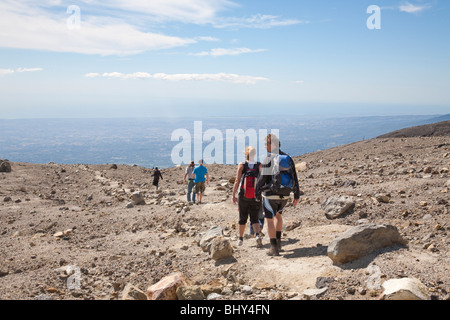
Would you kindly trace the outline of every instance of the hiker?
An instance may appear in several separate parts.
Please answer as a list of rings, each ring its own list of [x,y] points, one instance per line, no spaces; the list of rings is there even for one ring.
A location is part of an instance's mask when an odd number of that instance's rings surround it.
[[[298,180],[294,162],[290,156],[280,150],[281,144],[277,136],[273,134],[269,134],[265,139],[266,147],[268,154],[263,163],[260,175],[257,182],[255,192],[257,199],[261,200],[265,215],[270,242],[270,250],[266,253],[270,256],[278,256],[281,249],[281,238],[283,221],[282,214],[292,191],[294,194],[294,199],[293,203],[294,207],[298,204],[300,196],[300,192]]]
[[[191,192],[192,194],[192,202],[195,203],[195,198],[196,200],[194,189],[195,184],[194,181],[194,177],[193,172],[195,168],[195,162],[193,161],[191,161],[190,165],[186,168],[184,178],[184,183],[186,183],[186,178],[188,179],[187,194],[187,199],[188,203],[191,203]]]
[[[255,161],[256,150],[253,146],[248,146],[245,151],[246,159],[244,163],[239,163],[237,170],[232,199],[233,203],[238,205],[239,217],[239,227],[238,234],[239,232],[238,247],[243,245],[243,239],[246,223],[250,215],[250,223],[254,230],[258,249],[262,246],[262,240],[260,235],[261,227],[258,218],[261,206],[261,201],[256,201],[255,192],[255,186],[262,164]],[[239,188],[238,198],[235,196]]]
[[[203,160],[199,160],[199,166],[196,167],[193,171],[194,180],[195,186],[195,192],[198,199],[197,205],[198,203],[199,205],[202,201],[203,194],[206,188],[205,183],[206,181],[206,185],[209,185],[209,175],[207,169],[203,164]]]
[[[153,176],[153,183],[152,183],[156,188],[156,190],[158,190],[159,178],[163,179],[162,175],[157,166],[151,176]]]

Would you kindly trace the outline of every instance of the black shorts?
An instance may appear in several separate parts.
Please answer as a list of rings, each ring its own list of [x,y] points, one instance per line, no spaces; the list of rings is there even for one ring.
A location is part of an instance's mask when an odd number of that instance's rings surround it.
[[[247,199],[241,196],[240,195],[238,203],[239,213],[239,225],[246,225],[249,215],[250,217],[250,223],[252,224],[259,223],[259,222],[258,218],[261,206],[261,202],[257,202],[256,200],[252,199]]]
[[[263,197],[262,200],[265,216],[265,218],[269,219],[273,219],[275,217],[276,213],[282,214],[283,211],[285,207],[288,202],[288,200],[277,200],[267,199]]]

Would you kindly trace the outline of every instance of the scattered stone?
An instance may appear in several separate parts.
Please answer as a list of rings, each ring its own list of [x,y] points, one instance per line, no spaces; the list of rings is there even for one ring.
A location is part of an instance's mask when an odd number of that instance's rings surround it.
[[[295,165],[296,170],[299,172],[304,172],[308,170],[308,167],[306,162],[300,162]]]
[[[60,232],[56,232],[55,234],[52,235],[56,238],[62,238],[64,236],[64,232],[58,231]]]
[[[201,249],[205,252],[210,252],[212,243],[215,238],[223,235],[223,229],[218,226],[213,226],[205,233],[200,242]]]
[[[245,285],[241,287],[241,292],[244,294],[249,295],[253,293],[253,290],[251,286]]]
[[[176,290],[176,293],[178,300],[204,300],[205,298],[200,286],[192,285],[193,286],[187,285],[181,285],[183,286],[179,286]]]
[[[132,193],[131,198],[133,204],[136,205],[145,205],[145,200],[143,195],[140,191],[136,191]]]
[[[352,198],[348,197],[329,197],[331,198],[327,198],[322,204],[321,207],[325,214],[328,219],[335,219],[341,216],[346,213],[350,210],[354,208],[355,204],[355,203]]]
[[[301,226],[301,221],[299,220],[295,221],[294,221],[290,223],[286,224],[285,230],[287,231],[291,231]]]
[[[343,264],[357,259],[386,247],[396,244],[406,245],[406,241],[400,235],[396,227],[389,225],[366,224],[353,227],[348,230],[342,235],[334,240],[332,242],[328,247],[328,257],[338,264]]]
[[[375,197],[378,202],[383,203],[390,203],[390,201],[391,199],[389,195],[385,194],[377,194]]]
[[[147,294],[148,300],[177,300],[177,288],[183,285],[187,285],[187,279],[182,273],[178,272],[161,279],[158,283],[151,286],[147,289]]]
[[[127,209],[133,208],[134,206],[133,202],[128,202],[126,206]]]
[[[430,300],[426,287],[417,279],[413,278],[403,278],[401,279],[392,279],[384,282],[382,286],[384,290],[382,298],[385,300]]]
[[[121,300],[147,300],[147,295],[142,291],[131,283],[127,283],[124,288],[122,293]]]
[[[231,243],[229,239],[222,236],[221,236],[214,238],[214,239],[211,245],[211,258],[216,261],[222,260],[225,259],[232,257],[233,251]]]
[[[320,289],[307,289],[302,292],[303,297],[307,300],[309,300],[314,298],[318,298],[323,295],[327,290],[328,292],[328,287],[324,287]]]
[[[212,292],[214,293],[210,293],[207,297],[206,299],[209,300],[217,300],[223,297],[221,294],[216,293]]]
[[[328,285],[329,284],[335,281],[335,279],[331,277],[318,277],[316,280],[316,288],[321,289],[327,287]]]
[[[11,165],[8,161],[2,160],[0,160],[0,172],[3,172],[8,173],[12,171],[11,166]]]

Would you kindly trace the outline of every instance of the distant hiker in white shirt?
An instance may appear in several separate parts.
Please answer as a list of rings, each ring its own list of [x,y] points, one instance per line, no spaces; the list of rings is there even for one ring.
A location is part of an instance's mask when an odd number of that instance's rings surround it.
[[[190,204],[191,202],[191,192],[192,194],[192,202],[195,203],[196,195],[195,191],[194,193],[195,181],[194,183],[195,177],[193,173],[193,172],[195,168],[195,162],[191,161],[190,165],[186,168],[184,177],[184,181],[186,184],[186,179],[188,179],[187,184],[188,182],[187,191],[187,200]]]

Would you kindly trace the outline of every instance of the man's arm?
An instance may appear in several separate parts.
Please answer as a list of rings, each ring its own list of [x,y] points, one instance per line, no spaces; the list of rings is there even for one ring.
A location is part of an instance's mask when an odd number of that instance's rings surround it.
[[[292,158],[291,166],[291,170],[293,170],[294,182],[294,199],[293,203],[294,207],[298,204],[300,197],[300,191],[298,178],[297,173],[297,171],[295,167],[295,164]]]

